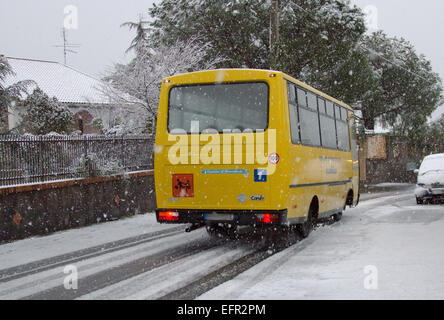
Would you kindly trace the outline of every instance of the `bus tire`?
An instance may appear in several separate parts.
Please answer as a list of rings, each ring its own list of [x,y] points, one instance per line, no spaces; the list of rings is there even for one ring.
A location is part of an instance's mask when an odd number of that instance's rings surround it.
[[[354,195],[353,190],[349,190],[349,191],[346,198],[346,202],[344,208],[348,205],[349,207],[353,207],[353,203]]]
[[[301,236],[303,238],[307,238],[313,229],[316,223],[317,218],[317,214],[316,205],[315,201],[312,201],[308,214],[307,219],[304,223],[296,225],[297,230]]]

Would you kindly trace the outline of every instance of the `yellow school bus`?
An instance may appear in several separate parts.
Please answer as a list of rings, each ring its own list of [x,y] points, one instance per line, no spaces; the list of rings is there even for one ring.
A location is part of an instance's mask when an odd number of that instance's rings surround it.
[[[154,169],[157,206],[156,215],[159,223],[186,223],[192,225],[187,231],[206,226],[210,234],[235,230],[237,226],[248,225],[259,227],[270,226],[297,229],[305,238],[320,219],[340,219],[346,206],[358,205],[359,197],[359,166],[357,154],[353,112],[351,107],[281,72],[265,70],[241,69],[221,69],[177,75],[162,80],[157,122]]]

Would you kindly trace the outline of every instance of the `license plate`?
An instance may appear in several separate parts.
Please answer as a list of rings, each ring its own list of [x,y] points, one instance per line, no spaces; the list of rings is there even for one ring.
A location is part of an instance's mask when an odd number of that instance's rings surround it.
[[[204,214],[204,220],[209,221],[232,221],[234,218],[235,217],[231,214],[225,214],[211,213],[207,213],[209,214]]]

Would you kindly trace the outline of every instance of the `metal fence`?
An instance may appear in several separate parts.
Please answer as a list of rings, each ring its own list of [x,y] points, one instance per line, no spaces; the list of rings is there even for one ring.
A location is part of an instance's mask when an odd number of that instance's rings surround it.
[[[153,158],[154,136],[117,136],[113,137],[97,136],[22,136],[0,135],[0,186],[7,186],[74,178],[79,178],[95,176],[103,176],[132,171],[144,170],[153,168]]]

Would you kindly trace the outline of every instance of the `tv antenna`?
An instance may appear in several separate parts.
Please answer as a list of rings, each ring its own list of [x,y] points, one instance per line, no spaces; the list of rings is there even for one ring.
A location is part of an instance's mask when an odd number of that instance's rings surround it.
[[[64,64],[67,65],[67,55],[68,53],[72,53],[76,54],[79,52],[72,50],[78,48],[82,45],[78,44],[74,44],[68,43],[66,32],[66,29],[64,28],[62,29],[63,45],[58,45],[52,46],[58,48],[63,48],[64,56]]]

